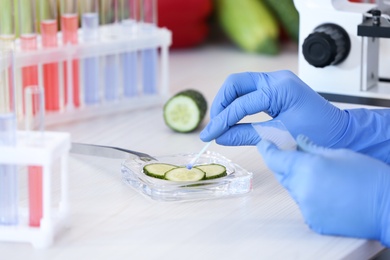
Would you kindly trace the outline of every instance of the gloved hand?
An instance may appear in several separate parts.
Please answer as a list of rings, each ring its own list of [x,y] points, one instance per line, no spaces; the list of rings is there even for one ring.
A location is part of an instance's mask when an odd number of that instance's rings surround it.
[[[263,139],[257,147],[268,167],[274,172],[279,181],[289,192],[298,205],[306,222],[311,229],[320,234],[335,235],[380,240],[385,246],[390,247],[390,166],[376,159],[345,149],[331,149],[315,146],[307,137],[298,136],[297,140],[299,151],[281,151],[273,144]]]
[[[337,148],[343,147],[362,152],[386,162],[390,162],[390,126],[390,110],[369,110],[361,109],[341,110],[331,104],[308,86],[290,71],[277,71],[268,73],[243,73],[233,74],[228,77],[214,99],[210,112],[210,121],[200,135],[201,139],[206,142],[215,139],[217,143],[224,145],[255,145],[259,142],[260,138],[250,124],[239,124],[238,122],[246,116],[264,111],[272,117],[281,121],[295,139],[300,133],[305,135],[318,144],[323,146]]]

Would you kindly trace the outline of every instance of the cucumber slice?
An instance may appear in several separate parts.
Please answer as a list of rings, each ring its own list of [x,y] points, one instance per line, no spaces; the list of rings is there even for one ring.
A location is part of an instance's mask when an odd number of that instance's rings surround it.
[[[190,90],[181,91],[172,97],[165,103],[163,111],[164,119],[166,125],[176,132],[188,133],[194,131],[201,123],[205,116],[207,109],[207,102],[203,95],[198,91],[190,89]]]
[[[199,165],[194,167],[205,172],[206,174],[205,179],[213,179],[223,177],[227,175],[226,167],[222,165],[218,164],[208,164],[204,165]]]
[[[185,167],[180,167],[172,169],[165,173],[165,179],[167,180],[179,182],[199,181],[204,179],[206,174],[205,173],[205,172],[201,170],[196,168],[188,169]]]
[[[164,179],[165,174],[166,172],[175,168],[177,168],[177,166],[175,165],[163,163],[151,163],[153,164],[148,164],[143,167],[143,170],[146,175],[157,178]]]

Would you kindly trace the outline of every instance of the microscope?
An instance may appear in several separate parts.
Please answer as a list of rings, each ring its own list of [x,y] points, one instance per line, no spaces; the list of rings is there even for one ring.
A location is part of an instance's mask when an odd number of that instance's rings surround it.
[[[376,4],[368,3],[357,3],[346,0],[293,0],[300,17],[299,47],[298,66],[298,73],[301,79],[325,98],[331,101],[369,105],[390,107],[390,0],[376,0]]]

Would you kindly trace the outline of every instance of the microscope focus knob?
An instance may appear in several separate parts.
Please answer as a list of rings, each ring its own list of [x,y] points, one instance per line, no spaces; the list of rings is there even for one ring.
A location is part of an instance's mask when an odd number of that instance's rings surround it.
[[[307,62],[315,67],[322,68],[331,65],[335,65],[341,63],[348,56],[351,46],[350,39],[347,32],[341,27],[335,24],[331,24],[323,24],[315,28],[313,32],[305,39],[302,47],[303,55]]]

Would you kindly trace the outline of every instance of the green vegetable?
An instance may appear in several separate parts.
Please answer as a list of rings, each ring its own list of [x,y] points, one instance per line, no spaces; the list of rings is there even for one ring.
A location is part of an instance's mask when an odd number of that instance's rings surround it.
[[[206,174],[205,179],[213,179],[222,177],[227,175],[226,168],[225,166],[218,164],[205,164],[207,165],[203,165],[195,166],[195,168],[199,169],[205,172]]]
[[[257,52],[267,54],[276,54],[279,50],[279,46],[278,42],[279,38],[279,27],[278,22],[269,9],[261,0],[216,0],[216,10],[220,25],[225,32],[230,38],[234,42],[245,51],[252,52]]]
[[[205,177],[205,172],[197,168],[194,168],[188,169],[185,167],[178,167],[180,168],[175,168],[165,173],[165,179],[167,180],[179,182],[184,181],[199,181],[204,179]]]
[[[190,90],[181,91],[172,97],[165,103],[163,111],[164,120],[167,126],[173,130],[179,132],[186,133],[194,131],[201,123],[205,116],[207,109],[207,102],[203,95],[199,91],[190,89]]]
[[[194,166],[193,168],[189,169],[186,167],[180,166],[164,163],[152,163],[144,166],[143,171],[148,176],[156,178],[169,180],[174,181],[195,181],[213,179],[223,177],[227,175],[226,167],[220,164],[213,163]]]
[[[298,42],[299,34],[299,14],[294,4],[293,0],[277,0],[279,1],[271,0],[263,0],[275,14],[278,19],[288,35],[294,41]]]
[[[159,163],[153,163],[145,166],[144,166],[143,170],[146,175],[157,178],[164,179],[165,174],[166,172],[175,168],[177,168],[177,166],[171,164]]]

